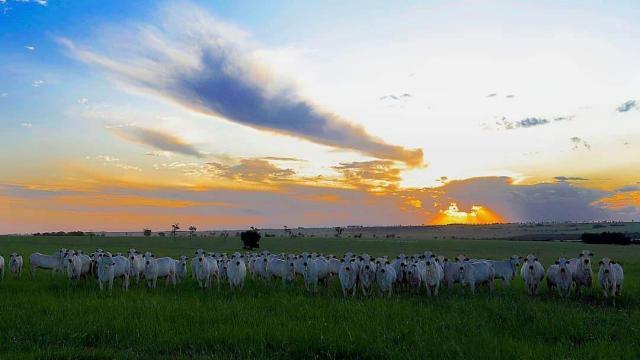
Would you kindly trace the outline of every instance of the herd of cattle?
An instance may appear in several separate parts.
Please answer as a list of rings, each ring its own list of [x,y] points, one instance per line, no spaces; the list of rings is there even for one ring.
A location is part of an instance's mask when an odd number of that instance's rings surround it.
[[[178,260],[168,257],[157,258],[152,252],[142,253],[132,248],[125,254],[115,254],[99,249],[89,255],[80,251],[61,249],[51,255],[34,253],[29,256],[29,264],[32,278],[38,268],[64,272],[70,280],[76,281],[82,278],[96,278],[101,291],[105,286],[112,290],[114,279],[123,278],[123,289],[128,289],[131,279],[146,281],[149,288],[155,288],[158,279],[166,279],[167,284],[175,285],[188,277],[188,273],[204,288],[211,287],[214,280],[217,284],[226,283],[233,289],[242,289],[247,276],[267,282],[278,279],[285,283],[292,283],[298,277],[302,277],[307,290],[317,292],[319,282],[327,286],[334,276],[338,277],[344,296],[355,295],[358,287],[366,297],[376,286],[379,293],[392,294],[393,289],[402,288],[416,291],[424,287],[428,296],[437,296],[442,285],[451,288],[458,283],[474,292],[478,286],[487,286],[491,292],[494,287],[494,281],[499,279],[507,287],[515,277],[519,268],[528,295],[537,295],[544,278],[550,291],[556,291],[562,297],[567,297],[574,286],[576,296],[580,296],[582,287],[590,288],[593,282],[592,253],[584,249],[577,257],[570,259],[560,258],[546,270],[534,255],[523,257],[514,255],[505,260],[470,259],[462,255],[452,259],[436,255],[429,251],[412,255],[398,255],[395,259],[347,253],[342,258],[313,253],[290,254],[254,253],[209,253],[201,249],[197,250],[191,260],[186,256],[180,256]],[[614,299],[621,294],[624,276],[622,265],[604,257],[599,263],[598,278],[604,297]],[[17,253],[11,253],[8,268],[16,276],[20,276],[23,265],[23,257]],[[4,257],[0,256],[0,275],[4,278],[5,264]]]

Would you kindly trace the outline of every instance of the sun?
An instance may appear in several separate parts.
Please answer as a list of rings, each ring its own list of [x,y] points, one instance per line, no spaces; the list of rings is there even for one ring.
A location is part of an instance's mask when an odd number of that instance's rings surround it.
[[[429,223],[432,225],[463,224],[488,224],[504,222],[504,219],[498,214],[485,206],[473,205],[468,212],[460,210],[456,203],[450,203],[449,207],[445,210],[440,210],[440,213]]]

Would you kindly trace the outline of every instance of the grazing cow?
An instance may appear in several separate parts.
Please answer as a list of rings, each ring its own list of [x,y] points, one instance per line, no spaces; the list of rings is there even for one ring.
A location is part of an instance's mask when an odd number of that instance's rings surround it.
[[[580,297],[582,287],[591,288],[593,280],[593,273],[591,261],[591,257],[594,256],[592,252],[588,250],[583,250],[577,258],[573,258],[569,260],[569,269],[571,270],[572,274],[573,281],[576,285],[575,292],[577,297]]]
[[[228,280],[231,288],[234,289],[236,288],[242,291],[246,275],[246,266],[244,262],[244,257],[238,253],[237,253],[230,259],[227,270],[228,276]]]
[[[439,264],[434,257],[425,257],[422,281],[425,285],[427,289],[427,296],[438,296],[439,289],[441,282],[443,278],[443,270]]]
[[[145,265],[145,261],[142,255],[138,251],[134,249],[130,249],[128,255],[130,263],[130,277],[135,278],[137,285],[140,281],[144,274]]]
[[[5,266],[5,262],[4,257],[0,256],[0,280],[4,278]]]
[[[178,260],[176,260],[176,278],[177,282],[179,282],[187,278],[188,274],[187,267],[188,256],[180,256]]]
[[[344,296],[347,297],[348,293],[351,293],[352,296],[355,296],[357,285],[356,287],[358,274],[355,264],[355,260],[353,259],[346,261],[343,259],[341,268],[340,268],[338,276],[339,278],[342,290]]]
[[[513,255],[508,259],[500,261],[492,260],[485,260],[494,267],[495,275],[495,279],[501,279],[503,286],[509,286],[511,281],[515,278],[516,273],[517,269],[520,264],[522,257],[517,255]]]
[[[276,258],[272,258],[267,265],[267,269],[271,277],[280,278],[284,284],[294,282],[295,274],[295,261],[289,261]]]
[[[144,276],[147,281],[148,287],[152,289],[156,287],[158,278],[166,278],[166,284],[171,283],[174,287],[176,284],[176,277],[175,260],[169,257],[164,257],[156,259],[154,254],[147,252],[144,256],[145,263]]]
[[[528,294],[532,296],[538,295],[539,291],[540,285],[544,277],[544,268],[535,255],[529,254],[525,259],[521,268],[520,274],[524,281]]]
[[[21,275],[23,264],[23,260],[22,256],[15,252],[10,255],[9,265],[9,269],[12,274],[17,277],[20,277]]]
[[[358,275],[358,278],[363,295],[367,297],[367,293],[375,281],[376,269],[375,264],[371,261],[368,255],[362,259],[364,259],[361,264]]]
[[[378,266],[376,270],[376,281],[381,292],[382,293],[387,292],[388,296],[391,296],[393,288],[393,285],[396,280],[396,275],[394,267],[390,265],[388,261],[387,262]]]
[[[614,261],[613,261],[608,258],[603,258],[599,263],[599,268],[598,277],[606,301],[610,296],[615,307],[616,296],[621,296],[624,278],[624,274],[622,266]]]
[[[31,254],[29,258],[30,270],[32,278],[34,278],[36,273],[37,268],[56,271],[60,271],[63,267],[63,255],[64,251],[61,249],[53,255],[47,255],[39,253],[35,253]]]
[[[549,266],[547,273],[547,286],[550,292],[551,292],[555,289],[562,298],[568,296],[573,282],[572,274],[569,268],[569,262],[565,258],[561,258],[556,261],[554,265]]]
[[[495,276],[495,271],[492,265],[486,261],[479,261],[473,262],[469,261],[465,261],[459,264],[459,270],[462,284],[468,286],[472,293],[474,293],[477,285],[487,285],[491,293],[494,285],[493,283]]]

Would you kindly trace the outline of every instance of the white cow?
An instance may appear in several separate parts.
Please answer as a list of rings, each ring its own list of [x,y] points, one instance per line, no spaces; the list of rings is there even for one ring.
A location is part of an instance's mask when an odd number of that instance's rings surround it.
[[[509,286],[511,281],[515,278],[516,273],[522,259],[522,257],[517,255],[513,255],[508,259],[500,261],[492,260],[485,260],[492,265],[495,271],[495,279],[501,279],[503,286]]]
[[[432,257],[425,257],[424,266],[422,273],[423,277],[422,281],[425,285],[427,289],[427,296],[438,296],[438,294],[441,282],[443,279],[443,270],[439,263]]]
[[[269,280],[268,263],[268,257],[265,255],[261,255],[255,260],[254,265],[254,271],[256,275],[256,276],[265,281]]]
[[[591,257],[594,256],[592,252],[588,250],[583,250],[577,258],[573,258],[569,260],[569,269],[571,270],[572,274],[573,281],[576,286],[575,291],[578,298],[581,294],[581,290],[582,287],[591,288],[593,280],[593,273],[591,261]]]
[[[63,262],[63,252],[64,251],[60,250],[53,255],[47,255],[39,253],[35,253],[31,254],[29,258],[30,270],[32,278],[35,277],[36,271],[37,268],[56,271],[60,271],[63,267],[62,260]]]
[[[449,289],[453,289],[455,283],[462,283],[462,278],[459,269],[460,266],[465,260],[468,261],[468,259],[462,255],[457,257],[452,260],[447,259],[449,258],[444,258],[442,268],[443,266],[443,273],[444,281]]]
[[[344,296],[347,297],[349,291],[353,297],[355,295],[357,287],[357,280],[358,274],[354,258],[347,261],[343,260],[342,265],[340,269],[338,274],[341,285],[342,291]]]
[[[81,264],[80,271],[80,276],[87,278],[88,278],[91,273],[92,264],[92,260],[91,257],[85,254],[81,251],[77,251],[76,255],[79,259]]]
[[[495,276],[495,271],[492,265],[486,261],[479,261],[475,262],[467,261],[463,261],[459,267],[460,275],[462,284],[468,286],[472,293],[474,293],[477,285],[488,285],[490,292],[493,291],[493,283]]]
[[[237,252],[230,260],[228,264],[227,273],[230,286],[233,289],[238,288],[236,289],[242,290],[243,288],[246,275],[246,266],[244,261],[244,257]]]
[[[211,281],[211,275],[212,271],[210,267],[211,267],[211,262],[207,260],[207,256],[203,253],[200,253],[195,260],[193,267],[194,274],[199,286],[202,288],[209,288]]]
[[[384,264],[377,267],[376,274],[376,281],[380,290],[382,293],[387,292],[388,296],[391,296],[393,288],[393,285],[396,280],[396,275],[394,267],[389,264],[389,261]]]
[[[605,299],[611,297],[614,306],[616,297],[621,295],[624,279],[624,274],[622,266],[614,261],[613,261],[608,258],[603,258],[599,263],[599,270],[598,274],[599,280]]]
[[[18,277],[22,276],[21,275],[23,264],[23,259],[21,255],[15,252],[10,255],[9,266],[10,271],[14,276]]]
[[[130,249],[128,253],[128,257],[130,262],[130,277],[135,278],[137,284],[139,284],[140,280],[143,276],[145,267],[145,261],[142,255],[138,251],[134,249]]]
[[[188,256],[180,256],[178,260],[176,260],[176,278],[177,282],[179,282],[187,278],[188,274],[187,267]]]
[[[333,256],[331,257],[330,257],[328,261],[329,263],[329,271],[331,275],[338,275],[339,272],[342,265],[342,262],[337,257]]]
[[[152,253],[148,252],[144,254],[145,263],[144,276],[147,281],[148,287],[152,289],[156,287],[158,278],[166,278],[166,284],[171,283],[174,287],[176,284],[176,277],[175,260],[169,257],[164,257],[156,259]]]
[[[273,258],[268,262],[267,267],[268,271],[271,277],[281,278],[283,283],[290,283],[294,280],[295,276],[295,261],[289,261],[277,258]]]
[[[81,275],[82,267],[82,261],[75,251],[70,251],[65,256],[65,265],[67,273],[69,280],[79,280]]]
[[[529,254],[525,259],[521,268],[520,274],[524,281],[528,294],[532,296],[537,295],[539,291],[540,285],[544,277],[544,268],[535,255]]]
[[[375,264],[371,261],[368,255],[361,263],[358,275],[358,281],[360,284],[361,289],[364,296],[367,296],[367,292],[368,292],[375,281],[376,269]]]
[[[98,282],[100,290],[104,290],[104,285],[108,284],[109,291],[112,291],[114,279],[119,277],[123,277],[123,289],[128,291],[129,283],[130,267],[131,265],[129,259],[121,255],[113,256],[107,252],[98,257],[97,264]]]
[[[329,277],[329,263],[324,257],[320,257],[315,259],[309,258],[305,261],[303,263],[304,270],[303,275],[304,280],[307,291],[312,290],[317,293],[318,282],[322,280],[326,284]]]
[[[406,279],[410,288],[416,290],[420,288],[423,276],[422,274],[422,270],[418,263],[414,262],[407,267],[406,274]]]
[[[210,255],[209,255],[205,257],[205,259],[208,263],[209,275],[209,285],[210,285],[214,277],[215,277],[217,283],[217,287],[220,288],[220,280],[219,271],[220,273],[218,261],[214,256]]]
[[[561,258],[556,261],[554,265],[549,266],[547,273],[547,286],[550,292],[555,289],[561,297],[565,297],[569,295],[573,281],[571,272],[569,268],[569,262],[565,258]]]
[[[0,256],[0,280],[4,278],[5,266],[5,262],[4,257]]]
[[[205,254],[205,251],[202,249],[197,249],[194,254],[194,256],[191,261],[191,270],[192,278],[195,280],[197,280],[196,275],[196,263],[198,260],[198,256],[202,254]]]

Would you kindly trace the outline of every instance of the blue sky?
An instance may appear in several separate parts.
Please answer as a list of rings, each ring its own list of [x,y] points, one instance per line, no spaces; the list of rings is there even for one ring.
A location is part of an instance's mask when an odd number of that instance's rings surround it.
[[[150,222],[143,214],[160,213],[171,219],[175,210],[170,201],[192,198],[193,192],[248,191],[264,193],[265,206],[279,207],[278,194],[290,196],[289,208],[308,207],[304,225],[330,225],[331,218],[298,201],[314,201],[345,208],[340,199],[357,198],[342,218],[363,221],[354,214],[377,196],[394,211],[379,209],[368,223],[429,223],[436,219],[474,222],[474,206],[492,210],[501,221],[637,219],[640,199],[637,170],[640,163],[640,74],[637,68],[640,6],[633,2],[416,1],[397,3],[362,1],[283,2],[43,1],[4,1],[0,2],[0,130],[5,135],[0,150],[0,165],[11,170],[0,175],[0,194],[7,213],[23,208],[2,231],[27,231],[41,227],[27,220],[39,206],[69,226],[109,227],[88,215],[78,224],[57,209],[86,214],[108,210],[92,199],[117,192],[121,203],[108,208],[116,216],[137,209],[135,218]],[[236,225],[279,225],[282,220],[267,214],[243,220],[242,214],[256,214],[244,195],[224,195],[228,203],[242,212],[201,226],[224,227],[229,221]],[[221,212],[215,205],[189,204],[179,217],[201,221],[200,216]],[[545,205],[515,199],[521,192],[534,200],[551,191],[564,196]],[[546,219],[535,214],[546,206],[562,209]],[[25,204],[26,190],[36,191],[29,199],[42,197],[42,203]],[[140,187],[153,192],[153,196],[133,192]],[[286,207],[273,213],[287,214]]]

